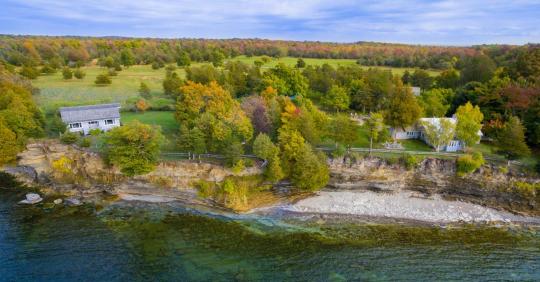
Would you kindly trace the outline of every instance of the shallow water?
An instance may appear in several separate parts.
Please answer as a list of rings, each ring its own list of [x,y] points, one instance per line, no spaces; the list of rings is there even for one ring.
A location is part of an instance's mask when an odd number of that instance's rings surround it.
[[[384,225],[300,219],[266,218],[254,215],[238,216],[190,209],[171,203],[118,202],[96,213],[94,206],[45,208],[43,204],[35,206],[23,206],[15,204],[25,193],[0,189],[0,281],[219,281],[359,281],[484,280],[515,280],[540,281],[540,236],[535,229],[519,228],[515,229],[478,227],[445,228],[424,226]]]

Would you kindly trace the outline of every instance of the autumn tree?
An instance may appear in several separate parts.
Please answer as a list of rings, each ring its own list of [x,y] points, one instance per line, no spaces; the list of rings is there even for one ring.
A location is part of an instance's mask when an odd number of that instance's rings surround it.
[[[299,68],[304,68],[306,65],[305,61],[301,58],[298,58],[297,60],[296,67]]]
[[[482,54],[471,57],[467,58],[463,61],[463,66],[461,69],[461,83],[465,84],[465,83],[473,81],[482,82],[486,82],[491,79],[496,69],[496,64],[489,56]]]
[[[4,120],[0,118],[0,165],[7,163],[16,159],[16,156],[19,151],[22,145],[17,141],[17,137],[15,133],[5,124]]]
[[[164,139],[159,128],[143,124],[137,121],[134,121],[123,126],[114,128],[106,133],[104,140],[104,153],[108,162],[113,165],[118,166],[124,175],[131,176],[145,174],[151,172],[155,167],[159,159],[160,147]]]
[[[511,116],[500,131],[496,135],[495,142],[498,152],[503,154],[509,159],[516,159],[530,155],[530,150],[527,145],[525,141],[525,129],[522,124],[518,117]]]
[[[261,133],[256,138],[253,144],[253,152],[256,156],[265,160],[267,164],[265,170],[265,177],[272,182],[276,182],[282,179],[284,176],[281,166],[279,155],[280,153],[279,147],[274,144],[268,136],[268,135]]]
[[[387,107],[385,113],[385,123],[394,128],[405,128],[414,124],[418,120],[422,113],[422,109],[416,98],[411,91],[410,87],[405,86],[400,79],[394,79],[394,83],[395,83],[393,91],[390,95]]]
[[[439,151],[449,144],[450,141],[454,139],[455,133],[456,124],[447,118],[441,118],[436,122],[422,121],[421,124],[424,129],[424,134],[429,144],[434,147],[435,151]]]
[[[459,107],[456,112],[457,123],[456,126],[456,134],[457,138],[463,142],[465,147],[475,144],[480,141],[480,135],[478,134],[481,129],[482,125],[483,115],[478,106],[473,106],[469,101],[466,104]]]
[[[144,113],[150,106],[149,105],[146,101],[145,99],[139,99],[136,103],[135,105],[137,110]]]

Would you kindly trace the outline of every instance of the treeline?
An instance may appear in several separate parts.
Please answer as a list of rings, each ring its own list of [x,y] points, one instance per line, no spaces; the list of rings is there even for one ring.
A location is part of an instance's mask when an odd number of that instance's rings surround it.
[[[188,66],[190,62],[219,62],[226,58],[231,58],[239,55],[281,57],[286,56],[311,58],[356,59],[360,65],[375,66],[410,67],[444,69],[453,66],[462,59],[484,53],[490,56],[500,65],[517,57],[519,48],[514,45],[464,47],[430,46],[373,43],[369,42],[347,43],[305,42],[256,39],[151,39],[72,37],[18,36],[0,35],[0,59],[12,65],[19,66],[51,65],[55,67],[66,65],[83,65],[97,58],[102,64],[119,63],[126,65],[135,64],[152,64],[158,67],[171,63]]]

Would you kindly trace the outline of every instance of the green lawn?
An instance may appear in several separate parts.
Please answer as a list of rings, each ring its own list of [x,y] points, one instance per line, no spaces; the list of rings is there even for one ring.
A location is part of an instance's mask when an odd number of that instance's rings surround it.
[[[121,112],[121,122],[124,124],[134,120],[137,120],[143,123],[152,125],[156,125],[161,127],[162,131],[166,136],[170,136],[175,135],[178,131],[179,126],[174,116],[174,112],[164,111],[149,111],[144,113],[128,112]]]

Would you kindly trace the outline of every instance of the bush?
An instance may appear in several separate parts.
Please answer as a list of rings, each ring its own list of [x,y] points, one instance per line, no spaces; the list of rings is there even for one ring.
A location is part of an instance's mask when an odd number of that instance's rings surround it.
[[[89,135],[94,136],[99,136],[103,131],[101,129],[97,128],[93,129],[92,128],[89,132]]]
[[[78,79],[83,79],[85,77],[86,73],[80,69],[76,69],[73,73],[74,77]]]
[[[83,147],[87,148],[91,146],[91,140],[88,138],[82,138],[79,144],[82,148]]]
[[[531,199],[536,197],[536,196],[540,191],[540,183],[530,183],[518,181],[514,183],[514,187],[519,194],[526,198],[527,198]]]
[[[41,69],[41,73],[44,74],[54,74],[56,71],[56,69],[55,69],[49,65],[44,65]]]
[[[340,158],[344,156],[347,150],[346,147],[340,144],[332,151],[332,157],[335,158]]]
[[[110,78],[107,74],[101,74],[96,77],[95,82],[96,85],[107,85],[112,83],[111,79]]]
[[[110,76],[117,76],[118,74],[116,70],[114,69],[109,69],[108,74]]]
[[[63,78],[67,80],[70,79],[72,79],[73,75],[73,73],[70,68],[66,67],[64,69],[63,67],[62,74]]]
[[[418,157],[410,154],[405,154],[401,157],[401,161],[405,167],[409,170],[416,168],[419,163],[422,160]]]
[[[203,180],[200,180],[195,183],[194,182],[194,186],[198,191],[198,196],[202,198],[208,198],[214,195],[214,187],[215,186],[213,182],[211,182]]]
[[[120,64],[116,64],[114,67],[114,71],[122,71],[122,68]]]
[[[40,72],[39,70],[34,67],[28,66],[23,66],[20,72],[19,71],[20,75],[21,75],[29,79],[35,79],[39,76]]]
[[[459,157],[456,162],[457,168],[457,172],[458,176],[461,176],[472,173],[482,166],[485,162],[483,157],[481,153],[479,152],[475,152],[471,155],[472,154],[467,154]]]
[[[77,142],[79,138],[80,134],[79,133],[71,132],[66,132],[62,135],[61,140],[64,144],[73,144]]]
[[[244,170],[245,166],[244,160],[240,159],[233,165],[232,169],[233,173],[238,174]]]
[[[156,111],[174,111],[175,109],[175,104],[174,100],[165,98],[154,98],[150,100],[150,109]]]

